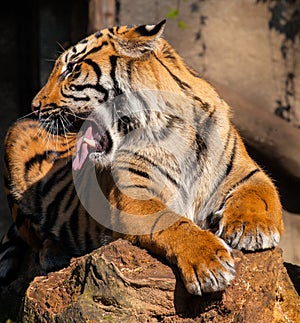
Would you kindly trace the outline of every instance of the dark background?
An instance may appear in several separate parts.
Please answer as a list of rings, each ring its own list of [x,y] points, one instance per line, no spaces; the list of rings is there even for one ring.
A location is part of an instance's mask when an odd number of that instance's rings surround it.
[[[62,1],[56,0],[51,1],[43,0],[29,0],[18,2],[6,2],[1,4],[0,18],[0,141],[1,164],[0,169],[1,182],[0,197],[0,236],[7,225],[9,216],[6,198],[2,189],[3,185],[2,171],[3,167],[3,140],[8,127],[17,119],[31,112],[31,102],[33,98],[46,81],[53,67],[54,61],[63,50],[68,48],[70,44],[75,43],[86,35],[88,18],[88,0],[66,0]]]

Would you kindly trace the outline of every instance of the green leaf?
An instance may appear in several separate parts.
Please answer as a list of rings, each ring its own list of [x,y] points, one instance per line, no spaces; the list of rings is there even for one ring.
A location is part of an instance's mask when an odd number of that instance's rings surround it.
[[[176,8],[171,8],[167,14],[166,15],[167,18],[173,18],[173,19],[177,18],[178,14],[179,14],[179,10]]]
[[[184,21],[180,20],[178,22],[178,27],[181,29],[186,29],[187,27],[187,25]]]

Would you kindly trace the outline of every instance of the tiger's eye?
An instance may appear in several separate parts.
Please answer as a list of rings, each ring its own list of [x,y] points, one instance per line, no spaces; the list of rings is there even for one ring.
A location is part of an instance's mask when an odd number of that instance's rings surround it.
[[[70,62],[67,64],[67,66],[66,70],[70,73],[73,71],[74,67],[75,64]]]

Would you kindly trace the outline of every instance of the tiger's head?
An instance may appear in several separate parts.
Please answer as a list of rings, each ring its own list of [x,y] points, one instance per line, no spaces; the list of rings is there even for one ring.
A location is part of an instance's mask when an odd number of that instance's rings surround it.
[[[162,50],[164,41],[161,37],[165,24],[165,19],[156,25],[127,26],[115,27],[96,32],[64,52],[57,60],[48,81],[32,101],[32,108],[36,113],[44,127],[53,133],[78,130],[78,123],[85,118],[101,104],[121,94],[137,89],[141,86],[145,88],[153,86],[154,72],[150,67],[145,67],[152,58],[154,52]]]

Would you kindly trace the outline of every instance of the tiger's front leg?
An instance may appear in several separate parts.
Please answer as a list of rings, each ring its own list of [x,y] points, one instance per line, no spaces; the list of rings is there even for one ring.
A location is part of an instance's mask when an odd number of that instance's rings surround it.
[[[283,231],[282,210],[278,194],[270,179],[261,171],[255,174],[252,179],[240,185],[229,194],[226,198],[225,207],[219,223],[219,230],[215,233],[233,248],[253,251],[275,247],[279,243],[280,237]]]
[[[127,197],[122,198],[122,193],[113,194],[118,197],[118,208],[121,208],[121,212],[118,212],[118,223],[123,222],[125,229],[129,234],[115,234],[115,238],[122,237],[158,255],[165,257],[172,263],[177,265],[181,274],[183,281],[188,292],[197,295],[201,295],[205,292],[214,292],[223,290],[229,285],[235,274],[234,263],[230,253],[231,250],[224,241],[209,231],[202,230],[190,220],[175,213],[168,209],[158,200],[152,199],[140,201],[138,200],[131,200]],[[129,233],[132,226],[139,222],[143,225],[143,217],[145,217],[144,227],[153,229],[147,234],[137,235]],[[156,231],[156,227],[161,219],[167,219],[167,222],[173,222],[169,219],[174,219],[173,223],[161,230]],[[156,212],[157,216],[152,225],[147,221],[146,217],[149,212]],[[126,221],[133,214],[139,217],[142,221]]]

